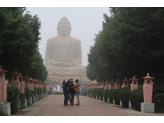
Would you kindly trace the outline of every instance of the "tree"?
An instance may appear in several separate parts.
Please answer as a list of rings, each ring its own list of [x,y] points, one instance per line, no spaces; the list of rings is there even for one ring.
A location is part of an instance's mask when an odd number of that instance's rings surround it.
[[[164,37],[164,8],[158,8],[152,7],[144,8],[140,7],[136,8],[134,7],[128,8],[124,7],[116,7],[114,8],[109,8],[113,15],[110,17],[104,16],[106,22],[103,22],[103,30],[98,35],[98,41],[95,42],[96,45],[93,46],[92,49],[96,48],[96,54],[91,53],[88,57],[89,67],[92,66],[92,71],[97,69],[96,73],[92,72],[92,73],[96,74],[96,80],[99,74],[102,81],[104,78],[110,80],[119,78],[120,79],[124,79],[124,77],[132,78],[134,74],[138,78],[142,78],[148,71],[151,76],[157,77],[160,75],[164,75],[164,65],[162,62],[164,59],[164,41],[163,43]],[[97,62],[96,66],[90,59],[94,59],[92,58],[97,58]],[[102,69],[98,69],[95,67],[104,68]],[[105,67],[99,67],[103,65]],[[103,72],[104,76],[101,75]]]
[[[11,77],[10,73],[14,72],[15,68],[18,72],[22,73],[23,76],[28,75],[28,73],[30,73],[31,68],[34,61],[33,57],[38,51],[38,47],[39,41],[41,38],[39,37],[40,33],[39,30],[41,26],[41,22],[37,16],[38,15],[32,16],[29,11],[24,14],[26,8],[18,7],[11,7],[6,8],[0,8],[0,22],[1,20],[0,26],[2,27],[0,30],[0,60],[1,58],[0,63],[3,68],[9,72],[6,75],[6,79],[11,79]],[[39,77],[35,79],[40,79],[43,77]],[[41,61],[39,62],[42,62],[42,58]]]

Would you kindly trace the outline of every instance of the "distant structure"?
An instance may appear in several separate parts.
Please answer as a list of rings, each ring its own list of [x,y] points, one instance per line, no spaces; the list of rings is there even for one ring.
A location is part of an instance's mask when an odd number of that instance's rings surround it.
[[[48,39],[46,48],[45,63],[46,68],[48,72],[50,78],[49,82],[51,83],[54,82],[50,80],[56,80],[60,81],[64,79],[67,80],[71,78],[76,79],[80,78],[79,77],[79,75],[82,77],[83,81],[87,82],[87,80],[89,85],[91,82],[86,76],[86,66],[82,66],[81,63],[82,59],[81,44],[80,40],[74,38],[70,36],[71,32],[71,24],[67,18],[68,17],[62,17],[60,21],[58,22],[57,33],[58,31],[57,36]]]

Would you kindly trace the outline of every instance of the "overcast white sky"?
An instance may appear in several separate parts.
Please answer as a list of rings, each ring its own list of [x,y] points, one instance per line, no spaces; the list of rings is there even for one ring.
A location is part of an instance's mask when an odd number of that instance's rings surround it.
[[[40,33],[41,33],[40,37],[42,38],[39,45],[40,50],[39,50],[41,54],[43,59],[45,59],[45,54],[47,41],[48,39],[57,35],[57,25],[59,20],[63,17],[67,17],[71,24],[72,29],[71,33],[71,37],[73,37],[78,39],[81,41],[82,57],[82,65],[86,65],[87,67],[88,61],[87,57],[88,59],[87,53],[89,53],[90,46],[93,46],[94,42],[95,35],[93,34],[97,34],[99,30],[102,30],[102,21],[104,20],[103,17],[103,13],[110,15],[109,8],[107,7],[26,7],[26,8],[32,15],[36,15],[37,14],[40,19],[42,24],[41,25]]]

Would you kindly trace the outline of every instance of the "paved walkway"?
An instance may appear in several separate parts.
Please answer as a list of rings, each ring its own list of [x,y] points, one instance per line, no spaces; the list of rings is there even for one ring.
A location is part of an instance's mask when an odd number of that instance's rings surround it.
[[[78,105],[71,106],[69,105],[67,106],[63,106],[64,100],[64,96],[62,95],[50,95],[46,97],[35,103],[15,114],[12,116],[164,116],[164,113],[142,113],[131,109],[120,107],[121,106],[111,104],[106,102],[100,101],[96,99],[91,98],[82,96],[80,96],[80,103],[79,107]],[[76,104],[77,100],[75,95],[75,99],[74,103]]]
[[[79,106],[77,105],[72,106],[68,105],[69,106],[63,106],[64,100],[64,96],[62,95],[54,95],[48,102],[36,115],[37,116],[164,116],[164,113],[142,113],[131,109],[123,108],[120,107],[116,105],[111,104],[106,102],[100,101],[96,99],[91,98],[82,96],[80,96],[80,104]],[[75,95],[75,99],[74,103],[76,104],[77,100]]]
[[[53,96],[51,95],[49,96],[48,96],[42,99],[37,102],[34,103],[26,108],[22,109],[21,111],[14,114],[11,116],[35,116],[42,108],[43,107],[44,107]]]

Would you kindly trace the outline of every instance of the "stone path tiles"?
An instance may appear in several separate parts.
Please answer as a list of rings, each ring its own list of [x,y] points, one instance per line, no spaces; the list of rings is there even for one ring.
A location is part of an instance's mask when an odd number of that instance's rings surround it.
[[[80,104],[79,106],[75,105],[73,106],[67,105],[69,106],[63,106],[64,102],[64,96],[62,95],[54,95],[48,102],[36,115],[37,116],[164,116],[164,113],[142,113],[131,109],[123,108],[120,107],[116,105],[111,104],[106,102],[100,101],[96,99],[91,98],[82,96],[80,96]],[[77,101],[76,96],[75,97],[74,102],[76,105]]]

